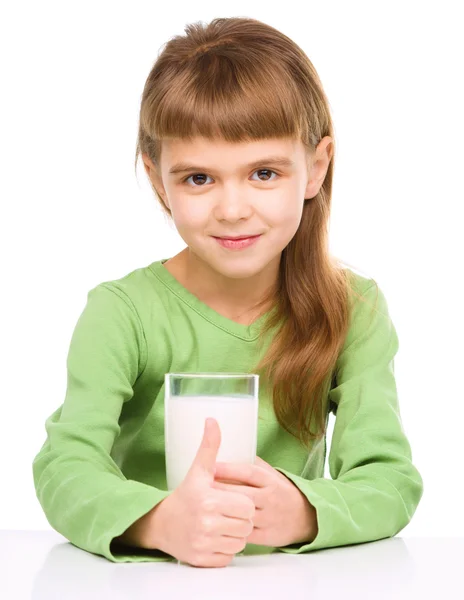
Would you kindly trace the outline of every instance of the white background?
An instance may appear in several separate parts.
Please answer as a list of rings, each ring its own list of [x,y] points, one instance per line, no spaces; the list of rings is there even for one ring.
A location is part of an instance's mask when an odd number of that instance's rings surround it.
[[[45,440],[45,420],[65,399],[66,357],[72,332],[92,287],[180,251],[185,245],[173,226],[168,225],[151,191],[140,162],[137,180],[133,166],[140,100],[144,82],[163,44],[175,34],[182,34],[186,23],[240,15],[257,18],[281,30],[303,48],[319,73],[329,99],[335,126],[337,148],[330,236],[331,252],[367,276],[374,277],[385,294],[401,345],[394,364],[402,418],[412,448],[413,460],[424,479],[424,496],[411,522],[401,536],[463,536],[464,532],[461,497],[463,390],[460,380],[463,358],[462,278],[463,128],[462,23],[459,18],[460,2],[309,2],[233,2],[233,11],[213,2],[82,1],[78,2],[14,2],[1,12],[0,39],[2,89],[0,100],[2,309],[1,314],[1,462],[0,529],[50,529],[36,497],[31,462]]]

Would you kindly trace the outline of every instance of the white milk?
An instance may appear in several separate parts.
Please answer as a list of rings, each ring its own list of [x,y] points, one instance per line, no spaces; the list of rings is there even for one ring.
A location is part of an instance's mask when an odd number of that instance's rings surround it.
[[[182,481],[189,470],[198,450],[203,436],[206,418],[211,417],[217,419],[221,432],[221,442],[216,461],[221,462],[254,463],[257,448],[258,399],[248,395],[236,395],[211,396],[196,395],[172,396],[165,401],[165,445],[167,480],[168,490],[175,489]]]

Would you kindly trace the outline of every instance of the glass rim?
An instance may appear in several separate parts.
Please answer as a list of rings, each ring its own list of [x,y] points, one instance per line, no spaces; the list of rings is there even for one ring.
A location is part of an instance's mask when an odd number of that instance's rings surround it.
[[[248,379],[255,378],[253,379],[259,378],[259,374],[255,374],[230,372],[208,372],[186,373],[178,373],[170,372],[165,374],[165,378],[172,377],[195,378],[201,377],[206,378],[239,378]]]

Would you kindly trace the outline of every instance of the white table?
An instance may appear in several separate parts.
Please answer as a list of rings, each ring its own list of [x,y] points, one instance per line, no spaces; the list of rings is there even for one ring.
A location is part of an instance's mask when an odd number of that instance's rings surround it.
[[[277,553],[253,556],[235,556],[229,566],[222,568],[197,568],[175,562],[141,563],[113,563],[105,558],[77,548],[55,531],[8,531],[0,531],[0,599],[5,600],[124,600],[143,598],[154,600],[187,599],[242,600],[263,598],[267,600],[323,600],[436,599],[441,600],[464,599],[463,573],[464,569],[464,538],[391,538],[368,543],[320,550],[300,555]]]

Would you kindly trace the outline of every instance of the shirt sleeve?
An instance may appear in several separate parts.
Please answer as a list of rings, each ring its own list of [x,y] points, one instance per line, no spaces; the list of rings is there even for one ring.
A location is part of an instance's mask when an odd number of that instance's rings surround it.
[[[412,461],[411,448],[402,425],[394,373],[394,358],[399,347],[397,333],[389,315],[386,298],[375,281],[364,293],[365,301],[358,301],[355,306],[349,332],[337,361],[335,385],[329,392],[329,404],[334,406],[335,420],[329,457],[330,478],[307,479],[279,468],[301,491],[316,509],[319,532],[313,541],[281,547],[276,550],[288,553],[300,553],[326,548],[366,542],[394,536],[409,523],[423,494],[423,479]]]
[[[121,290],[102,283],[88,293],[86,305],[77,322],[71,339],[67,360],[67,388],[64,402],[45,422],[47,439],[33,461],[33,475],[36,495],[50,525],[73,544],[89,552],[101,555],[114,562],[148,562],[174,559],[160,550],[148,550],[111,543],[118,536],[171,493],[134,480],[128,480],[110,455],[114,441],[121,431],[118,421],[124,403],[133,397],[133,385],[146,363],[147,353],[143,330],[137,313],[130,299]]]

